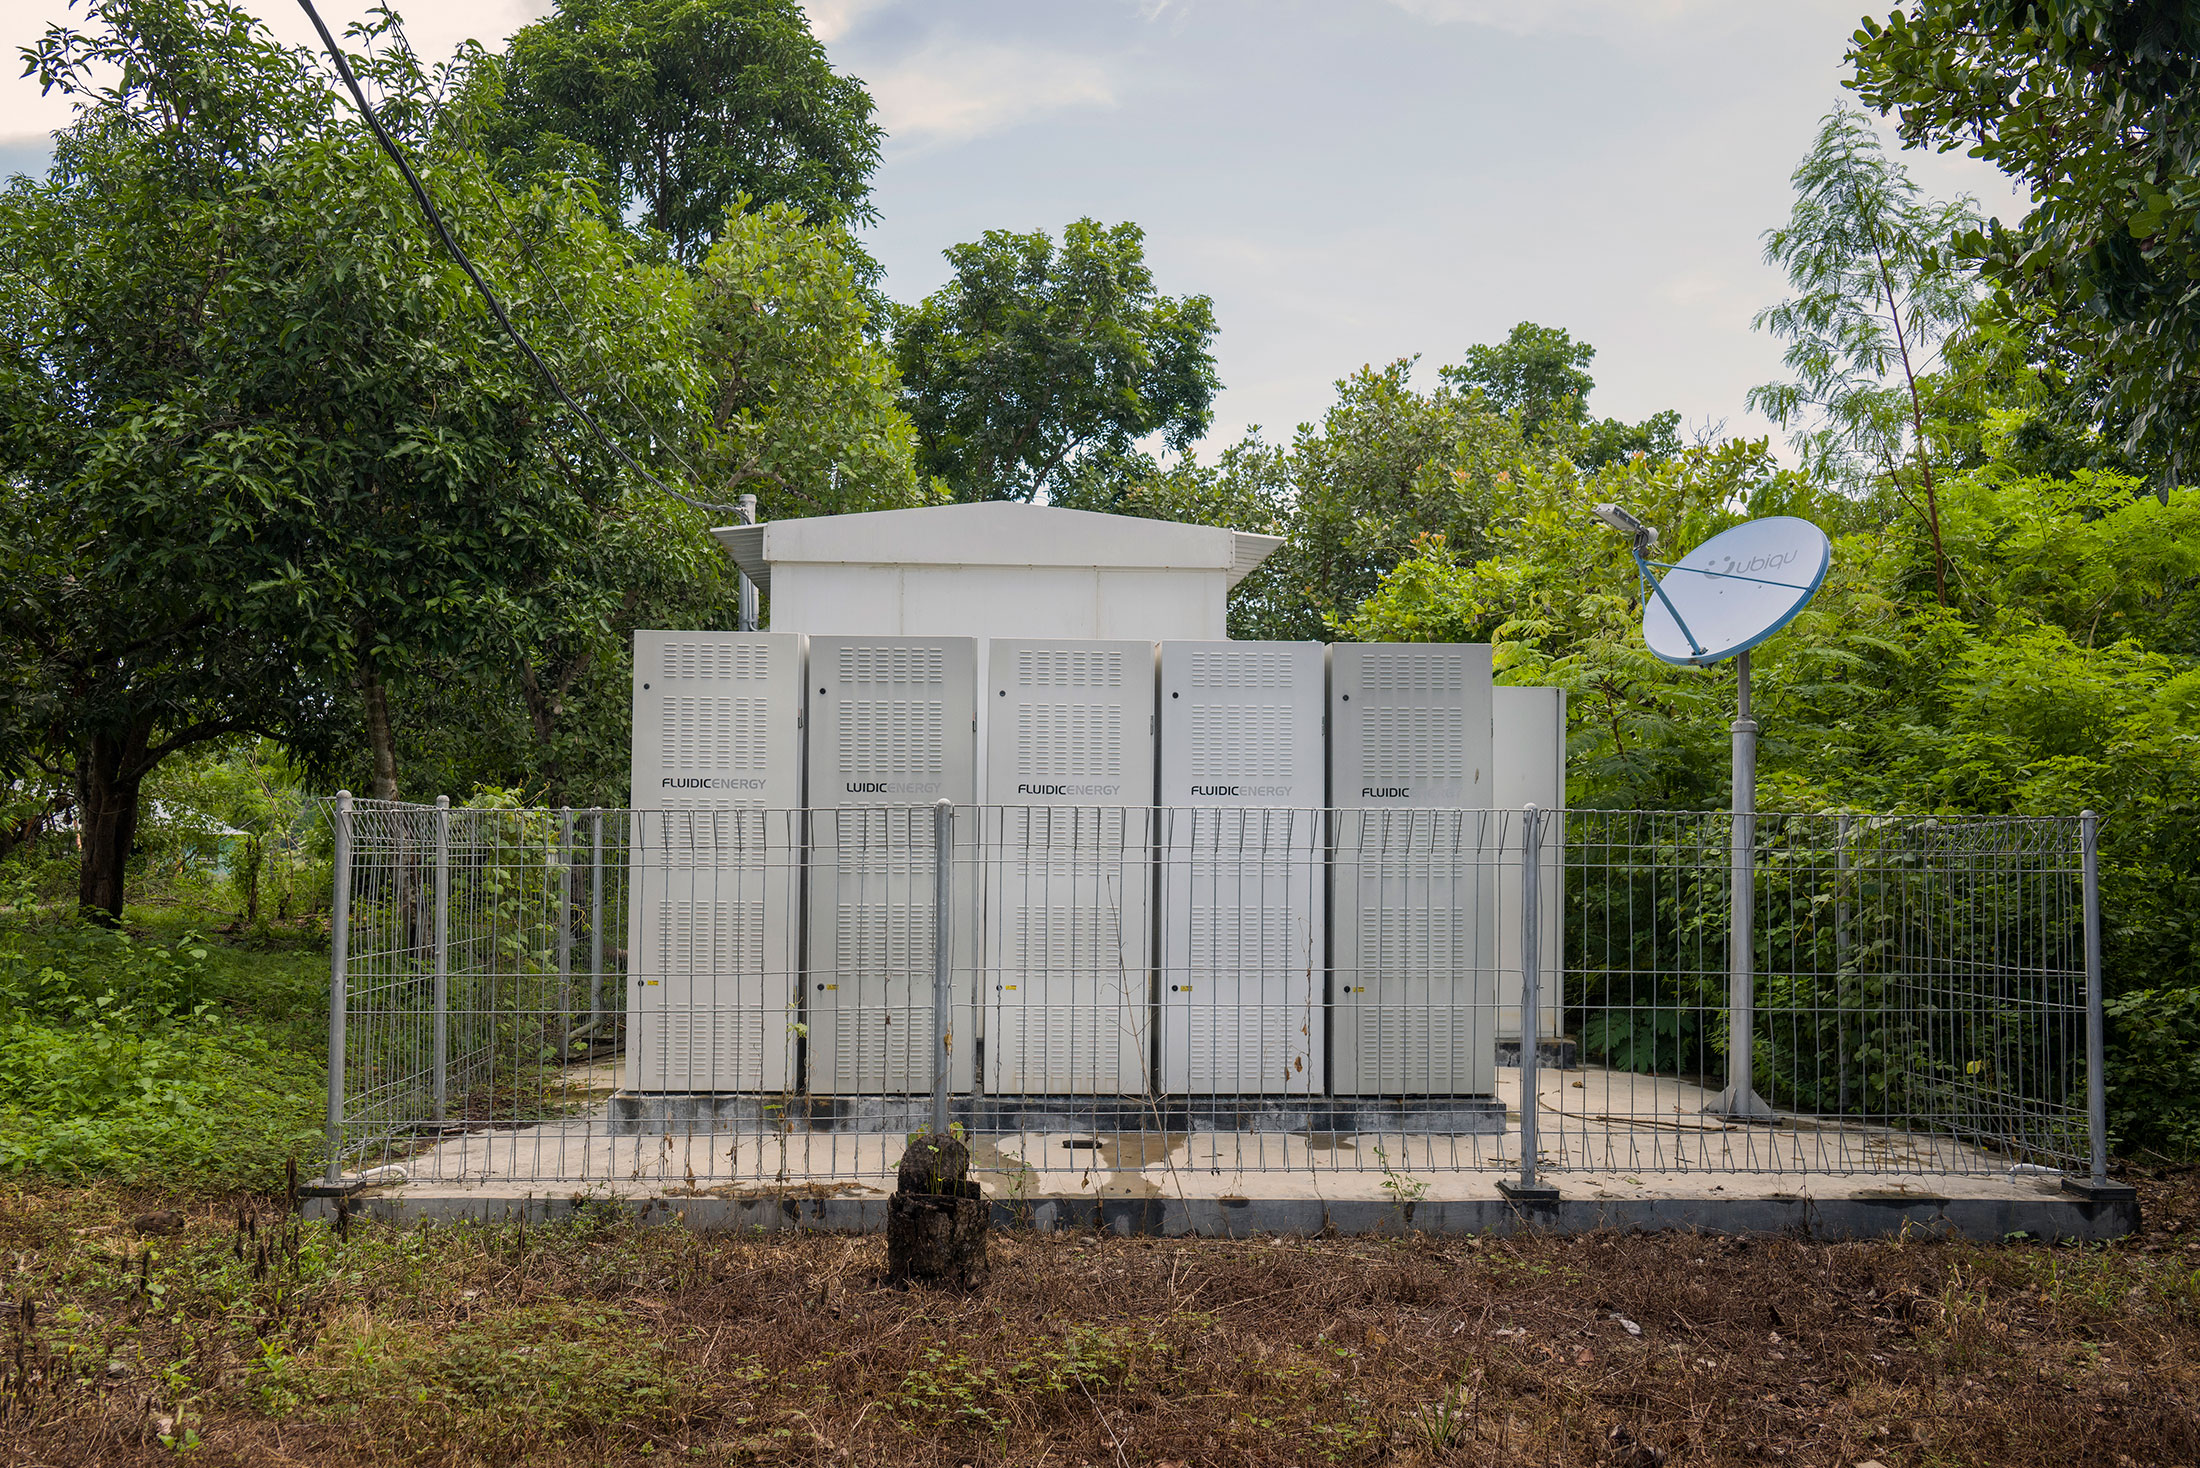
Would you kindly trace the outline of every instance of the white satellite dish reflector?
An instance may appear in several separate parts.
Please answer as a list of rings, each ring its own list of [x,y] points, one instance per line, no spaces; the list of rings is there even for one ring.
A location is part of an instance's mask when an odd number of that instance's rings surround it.
[[[1782,516],[1749,521],[1713,537],[1666,569],[1666,574],[1654,582],[1644,612],[1644,638],[1652,653],[1669,663],[1707,666],[1747,651],[1785,627],[1818,590],[1830,565],[1830,542],[1819,526],[1798,517]]]

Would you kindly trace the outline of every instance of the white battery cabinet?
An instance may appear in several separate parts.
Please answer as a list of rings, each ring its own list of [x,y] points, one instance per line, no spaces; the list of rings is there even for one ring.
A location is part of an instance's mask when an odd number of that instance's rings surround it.
[[[903,1094],[930,1090],[933,1071],[935,884],[934,804],[942,798],[956,803],[958,852],[950,872],[952,1010],[958,1041],[952,1050],[952,1085],[965,1091],[973,1085],[974,1017],[971,1001],[977,919],[969,827],[976,794],[976,641],[970,638],[812,636],[809,641],[808,725],[811,867],[806,988],[808,1089],[820,1095]]]
[[[791,634],[643,630],[635,632],[632,736],[626,1090],[656,1092],[782,1091],[794,1081],[799,973],[802,639]]]
[[[1330,649],[1330,768],[1334,829],[1331,869],[1333,1091],[1342,1096],[1487,1096],[1494,1087],[1499,872],[1504,819],[1493,811],[1491,650],[1484,644],[1337,644]]]
[[[1161,644],[1159,709],[1161,790],[1160,965],[1161,1081],[1168,1093],[1204,1095],[1320,1095],[1324,1089],[1324,648],[1316,643],[1169,641]]]
[[[990,642],[984,824],[985,874],[985,1065],[987,1090],[1000,1095],[1135,1095],[1149,1091],[1152,841],[1155,766],[1155,648],[1149,641],[994,639]]]
[[[1547,1039],[1560,1034],[1564,982],[1565,836],[1567,711],[1565,690],[1553,687],[1503,686],[1493,690],[1495,804],[1510,813],[1505,828],[1509,863],[1501,869],[1499,904],[1503,915],[1499,949],[1498,1034],[1506,1039],[1521,1036],[1521,818],[1522,806],[1532,802],[1544,813],[1538,898],[1540,1034]]]

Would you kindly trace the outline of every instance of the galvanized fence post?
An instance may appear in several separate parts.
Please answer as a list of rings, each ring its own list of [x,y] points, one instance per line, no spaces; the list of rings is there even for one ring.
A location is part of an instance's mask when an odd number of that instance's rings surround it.
[[[1518,1200],[1555,1201],[1556,1190],[1540,1180],[1538,1169],[1539,1136],[1540,948],[1540,890],[1543,813],[1532,803],[1523,806],[1522,840],[1520,952],[1521,956],[1519,1088],[1520,1092],[1520,1144],[1519,1183],[1499,1182],[1500,1191]]]
[[[555,935],[556,958],[558,975],[559,1034],[561,1043],[572,1027],[572,998],[571,975],[573,898],[573,812],[571,807],[561,807],[559,811],[556,860],[557,866],[556,900],[558,908]]]
[[[433,1080],[432,1119],[441,1124],[447,1117],[449,1027],[449,796],[438,796],[434,819],[435,841],[435,882],[433,952]]]
[[[952,944],[951,939],[952,907],[951,899],[953,803],[943,798],[934,805],[935,897],[933,975],[933,1036],[932,1135],[943,1138],[948,1132],[953,1037],[951,991]]]
[[[340,1148],[345,1088],[345,1033],[352,846],[352,793],[342,789],[336,797],[332,875],[331,962],[328,1084],[326,1122],[326,1182],[333,1187],[341,1182]]]
[[[590,929],[590,1019],[589,1030],[592,1045],[598,1037],[595,1032],[602,1023],[603,1003],[604,811],[600,808],[593,811]]]
[[[2086,1019],[2086,1070],[2087,1074],[2090,1180],[2096,1190],[2107,1187],[2108,1133],[2105,1087],[2105,1025],[2098,870],[2098,817],[2088,809],[2079,815],[2082,867]]]

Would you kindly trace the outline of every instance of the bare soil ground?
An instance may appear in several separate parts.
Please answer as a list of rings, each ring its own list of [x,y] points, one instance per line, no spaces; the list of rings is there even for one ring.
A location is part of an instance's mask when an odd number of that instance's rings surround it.
[[[2116,1465],[2200,1463],[2200,1177],[2143,1180],[2146,1232],[2107,1248],[1894,1241],[1838,1244],[1698,1235],[1215,1241],[1012,1235],[995,1238],[991,1286],[968,1296],[886,1286],[880,1237],[700,1235],[605,1217],[555,1229],[350,1227],[343,1238],[252,1200],[177,1205],[105,1191],[0,1193],[0,1266],[11,1315],[0,1327],[0,1461],[27,1465],[197,1461],[213,1464],[474,1464],[727,1463],[981,1465],[1670,1464]]]

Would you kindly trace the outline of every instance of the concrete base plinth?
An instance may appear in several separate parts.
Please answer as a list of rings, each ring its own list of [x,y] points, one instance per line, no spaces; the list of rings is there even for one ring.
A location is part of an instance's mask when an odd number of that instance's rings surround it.
[[[1506,1105],[1496,1096],[1380,1098],[1334,1096],[1110,1097],[1036,1096],[960,1096],[950,1103],[950,1117],[970,1134],[1196,1132],[1365,1134],[1403,1132],[1495,1137],[1506,1130]],[[767,1126],[816,1133],[905,1135],[928,1127],[932,1107],[929,1096],[809,1096],[739,1093],[673,1093],[621,1091],[609,1098],[610,1133],[627,1137],[704,1131],[751,1132]]]
[[[1193,1236],[1572,1233],[1609,1229],[1737,1234],[1796,1233],[1816,1238],[1953,1237],[1996,1242],[2019,1234],[2038,1240],[2106,1241],[2134,1232],[2139,1217],[2135,1200],[2089,1200],[2035,1186],[2004,1188],[2005,1196],[1949,1196],[1862,1188],[1751,1196],[1696,1188],[1628,1198],[1568,1195],[1548,1203],[1506,1199],[1492,1180],[1477,1180],[1486,1196],[1427,1198],[1404,1204],[1387,1200],[1280,1196],[991,1198],[993,1226],[1048,1231],[1098,1231],[1126,1235]],[[588,1210],[614,1209],[640,1219],[701,1229],[883,1231],[888,1219],[888,1196],[686,1196],[529,1192],[416,1186],[352,1199],[351,1215],[397,1224],[511,1221],[555,1222]],[[306,1215],[333,1218],[334,1200],[309,1199]]]

